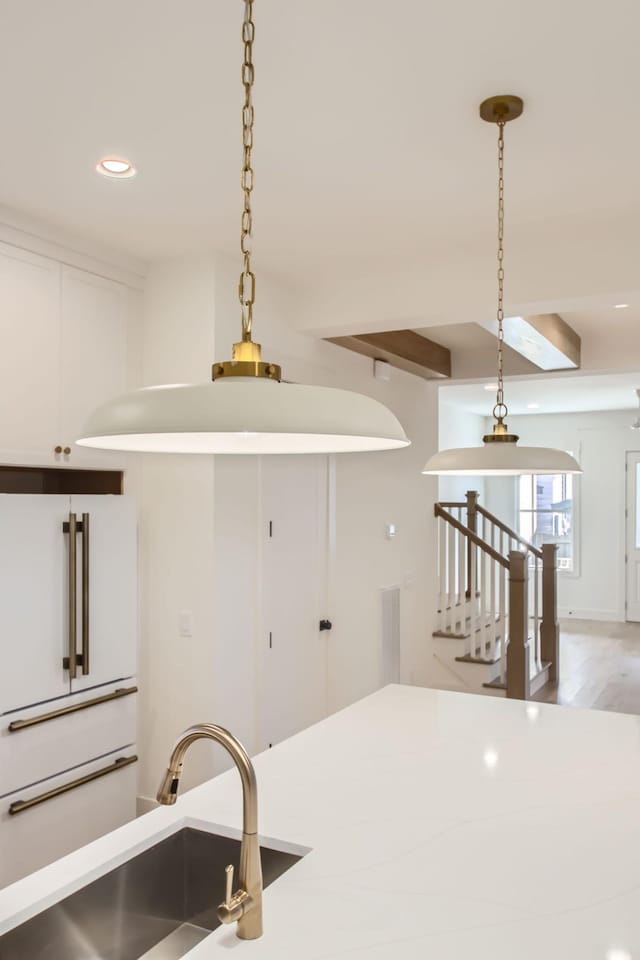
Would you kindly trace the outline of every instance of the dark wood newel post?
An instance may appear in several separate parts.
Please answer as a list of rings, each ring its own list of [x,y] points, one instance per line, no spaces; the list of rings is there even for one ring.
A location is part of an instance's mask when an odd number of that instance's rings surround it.
[[[507,697],[526,700],[530,697],[530,677],[528,595],[527,553],[512,550],[509,554],[509,641],[507,649]]]
[[[477,515],[478,491],[467,491],[466,495],[467,511],[467,526],[471,533],[477,533]],[[472,559],[471,555],[472,547],[471,542],[467,540],[467,563],[466,567],[467,577],[467,584],[465,593],[467,599],[471,599],[471,567]]]
[[[542,620],[540,629],[541,637],[541,660],[550,662],[549,680],[557,682],[559,678],[559,626],[557,612],[557,544],[550,543],[542,545]]]

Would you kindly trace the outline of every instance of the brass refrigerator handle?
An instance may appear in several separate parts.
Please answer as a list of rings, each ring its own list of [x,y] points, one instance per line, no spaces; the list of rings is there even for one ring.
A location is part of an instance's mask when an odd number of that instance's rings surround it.
[[[76,559],[77,518],[75,513],[70,511],[68,525],[68,656],[68,667],[70,679],[75,679],[77,675],[77,659],[76,650],[77,634]]]
[[[129,757],[120,757],[108,766],[95,771],[61,786],[51,789],[26,800],[19,800],[10,804],[8,812],[11,815],[16,815],[47,801],[57,797],[136,762],[138,759],[137,754]]]
[[[103,695],[29,718],[14,720],[8,725],[8,732],[16,732],[62,717],[102,704],[120,699],[127,696],[138,692],[138,686],[134,686],[126,688],[120,688],[108,694]]]
[[[90,622],[89,611],[90,596],[89,583],[89,513],[82,513],[82,520],[82,675],[89,675]]]

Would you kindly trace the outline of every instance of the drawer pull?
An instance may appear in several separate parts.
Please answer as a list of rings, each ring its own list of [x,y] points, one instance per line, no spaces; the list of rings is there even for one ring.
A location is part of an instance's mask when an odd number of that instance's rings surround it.
[[[118,689],[110,693],[88,700],[77,703],[26,719],[13,720],[8,726],[9,732],[17,732],[45,722],[69,715],[88,708],[119,699],[138,692],[138,686],[127,688]]]
[[[11,803],[8,811],[10,815],[16,815],[49,800],[57,797],[127,766],[138,761],[137,754],[129,757],[120,757],[108,766],[95,771],[61,786],[52,789],[26,800],[19,800]]]

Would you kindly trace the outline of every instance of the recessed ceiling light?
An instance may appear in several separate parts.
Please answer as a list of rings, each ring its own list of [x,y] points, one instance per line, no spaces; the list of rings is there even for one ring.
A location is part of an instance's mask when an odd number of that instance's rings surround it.
[[[614,307],[616,309],[624,309],[629,307],[629,303],[618,303],[620,304],[615,304]]]
[[[489,383],[484,385],[484,389],[487,391],[493,391],[497,390],[499,384],[495,383]]]
[[[100,160],[96,166],[96,170],[104,176],[111,178],[124,179],[134,177],[137,171],[133,164],[129,161],[123,158],[108,157]]]
[[[632,960],[632,954],[625,949],[614,948],[607,951],[606,956],[606,960]]]
[[[527,404],[527,409],[539,409],[540,405],[537,403],[531,403]]]
[[[483,761],[486,768],[492,770],[496,768],[498,763],[498,755],[497,751],[493,748],[489,748],[484,751],[483,757]]]

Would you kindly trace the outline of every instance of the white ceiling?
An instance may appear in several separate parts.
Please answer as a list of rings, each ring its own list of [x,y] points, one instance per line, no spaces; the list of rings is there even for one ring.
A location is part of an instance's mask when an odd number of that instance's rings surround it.
[[[497,92],[522,94],[526,113],[507,131],[507,295],[512,313],[541,312],[591,309],[637,291],[639,305],[640,128],[635,121],[640,80],[638,0],[609,0],[606,6],[581,0],[543,0],[522,4],[499,0],[426,3],[422,0],[272,0],[256,3],[255,267],[285,278],[307,292],[299,325],[324,334],[473,321],[488,315],[494,296],[495,130],[477,118],[478,101]],[[239,223],[241,0],[132,0],[122,5],[93,0],[0,0],[0,203],[147,261],[209,248],[237,252]],[[93,171],[97,158],[110,153],[129,156],[139,168],[139,177],[119,183],[102,179]]]
[[[544,0],[515,6],[508,0],[431,4],[418,0],[321,0],[272,0],[256,3],[256,175],[257,241],[262,259],[286,272],[292,267],[309,272],[339,260],[400,257],[418,248],[425,253],[493,226],[494,129],[477,119],[477,102],[494,92],[516,92],[526,98],[526,113],[508,132],[510,214],[513,222],[537,220],[552,207],[557,216],[638,209],[638,126],[632,122],[637,106],[640,6],[633,0],[610,0],[606,7],[577,0]],[[239,208],[241,0],[136,0],[116,5],[92,0],[0,0],[0,87],[3,91],[1,119],[0,201],[149,258],[178,253],[203,243],[235,244]],[[95,160],[109,151],[129,155],[141,169],[136,181],[115,183],[100,180],[93,171]]]
[[[505,397],[511,415],[536,415],[548,413],[560,413],[623,410],[638,410],[636,391],[640,386],[640,372],[634,373],[594,376],[582,376],[578,373],[569,375],[544,375],[544,382],[539,378],[509,380],[505,385]],[[495,392],[486,391],[482,382],[472,384],[446,385],[440,386],[439,395],[441,401],[477,414],[490,416],[495,399]],[[528,404],[538,404],[537,409],[530,409]]]

